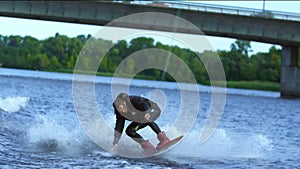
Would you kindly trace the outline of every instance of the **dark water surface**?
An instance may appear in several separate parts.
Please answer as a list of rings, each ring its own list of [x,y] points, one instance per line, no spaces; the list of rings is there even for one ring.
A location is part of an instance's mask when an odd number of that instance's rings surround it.
[[[72,75],[65,74],[17,70],[0,68],[0,168],[300,168],[300,100],[284,99],[279,98],[279,93],[229,89],[224,112],[218,128],[211,138],[204,144],[199,143],[200,130],[209,108],[210,98],[207,87],[200,87],[201,108],[197,121],[193,128],[180,144],[168,152],[155,157],[137,159],[120,157],[110,154],[99,147],[85,134],[80,125],[74,108],[72,96]],[[95,88],[97,100],[102,107],[106,120],[113,126],[114,122],[113,110],[111,106],[112,98],[108,96],[110,91],[109,78],[97,77],[99,82],[104,83],[97,83]],[[170,113],[180,105],[180,93],[172,88],[172,84],[160,85],[166,96],[171,99],[166,108],[167,113],[162,115],[157,122],[165,131],[173,123]],[[144,95],[153,89],[152,87],[161,82],[141,81],[135,82],[139,85],[130,89],[131,94]],[[146,136],[151,135],[151,130],[140,131]]]

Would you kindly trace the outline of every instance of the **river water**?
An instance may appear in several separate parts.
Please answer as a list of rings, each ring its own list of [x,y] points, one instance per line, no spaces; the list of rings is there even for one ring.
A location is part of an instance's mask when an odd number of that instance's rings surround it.
[[[281,99],[278,92],[268,92],[248,90],[228,89],[224,112],[218,127],[210,139],[203,144],[199,143],[200,129],[204,122],[210,103],[210,87],[199,86],[201,102],[200,107],[200,113],[192,129],[177,146],[167,152],[154,157],[144,158],[128,158],[109,153],[98,146],[88,137],[81,127],[74,107],[72,95],[72,75],[68,74],[0,68],[0,168],[223,168],[300,168],[300,108],[300,100],[294,99]],[[140,80],[135,80],[130,88],[130,94],[147,96],[149,92],[158,87],[164,92],[166,97],[171,98],[165,109],[168,113],[177,109],[180,101],[180,94],[176,89],[176,84],[172,83]],[[97,102],[102,106],[107,122],[113,126],[114,122],[113,110],[111,106],[113,98],[109,97],[111,77],[97,77],[95,87]],[[172,118],[166,113],[161,116],[157,122],[166,131],[172,123]],[[145,128],[144,135],[148,135],[152,132]]]

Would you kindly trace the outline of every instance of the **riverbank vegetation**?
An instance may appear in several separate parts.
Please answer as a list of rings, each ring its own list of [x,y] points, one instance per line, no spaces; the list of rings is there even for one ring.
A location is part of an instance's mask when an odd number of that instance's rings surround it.
[[[178,56],[185,62],[192,71],[198,84],[209,84],[209,78],[205,68],[203,62],[208,61],[211,56],[218,55],[223,65],[228,87],[277,91],[279,90],[280,74],[281,50],[272,46],[267,53],[260,52],[249,56],[251,45],[249,41],[236,40],[231,46],[230,50],[205,51],[199,52],[192,51],[188,49],[177,46],[172,46],[158,42],[151,38],[143,37],[139,37],[129,41],[121,40],[116,43],[101,39],[96,40],[109,46],[113,46],[105,56],[98,68],[98,75],[111,76],[115,71],[118,65],[128,56],[143,49],[152,48],[162,49]],[[72,72],[78,56],[85,43],[92,38],[90,35],[80,35],[72,38],[57,33],[54,37],[50,37],[42,41],[30,36],[21,37],[21,36],[0,36],[0,66],[5,67],[16,68],[47,71]],[[134,77],[153,80],[173,81],[174,79],[169,75],[160,70],[152,69],[146,69]],[[126,72],[129,74],[135,69],[135,60],[132,60],[128,63]],[[213,66],[213,62],[207,64]]]

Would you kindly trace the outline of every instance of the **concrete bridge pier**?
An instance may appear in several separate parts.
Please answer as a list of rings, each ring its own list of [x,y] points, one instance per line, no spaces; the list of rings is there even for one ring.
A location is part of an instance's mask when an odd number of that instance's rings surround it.
[[[281,90],[280,88],[281,97],[300,97],[300,69],[298,65],[298,56],[299,52],[298,47],[283,46],[282,48],[281,67]]]

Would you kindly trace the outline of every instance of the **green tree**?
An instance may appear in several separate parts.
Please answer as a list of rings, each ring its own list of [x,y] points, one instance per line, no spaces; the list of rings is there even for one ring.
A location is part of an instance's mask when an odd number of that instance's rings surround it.
[[[182,48],[178,46],[170,46],[157,41],[154,45],[154,38],[141,37],[133,39],[128,43],[124,40],[119,41],[115,44],[110,41],[95,38],[90,35],[82,35],[72,38],[57,33],[54,37],[50,37],[44,40],[39,40],[35,38],[28,36],[23,37],[19,36],[4,36],[0,35],[0,64],[5,67],[58,71],[61,69],[73,69],[76,61],[80,63],[83,70],[90,70],[92,67],[99,66],[97,71],[113,73],[119,64],[128,56],[135,52],[150,48],[156,48],[164,50],[169,53],[157,60],[152,52],[148,51],[136,59],[138,60],[128,59],[125,65],[123,72],[130,74],[135,70],[139,69],[140,63],[149,62],[168,63],[166,62],[171,54],[178,56],[192,71],[198,83],[206,83],[209,79],[206,69],[210,68],[213,72],[217,60],[211,59],[217,53],[213,51],[205,51],[201,53]],[[276,49],[273,45],[267,53],[260,52],[249,57],[248,54],[251,48],[250,41],[236,40],[231,46],[230,51],[222,50],[218,50],[217,52],[222,62],[227,80],[237,81],[244,80],[256,80],[263,81],[280,82],[281,49]],[[139,73],[139,75],[152,79],[173,81],[174,80],[167,72],[164,78],[165,71],[153,69],[148,69]],[[166,66],[167,70],[171,69],[173,71],[180,69],[174,63],[170,67]],[[101,55],[105,55],[100,65],[98,65],[99,61]],[[89,40],[89,46],[85,48],[81,47]],[[177,77],[184,77],[183,72],[178,72]],[[82,56],[78,61],[78,56],[81,51]]]
[[[58,33],[54,36],[56,37],[51,37],[43,41],[43,45],[42,52],[46,54],[49,58],[53,58],[51,57],[56,56],[61,66],[66,67],[67,67],[67,62],[69,58],[68,54],[70,50],[70,40],[67,36],[63,35],[59,35]]]
[[[251,73],[252,69],[256,67],[252,64],[249,64],[249,61],[248,52],[251,48],[250,41],[236,40],[235,43],[231,44],[231,49],[229,52],[225,51],[218,51],[220,57],[224,67],[227,80],[231,80],[235,81],[242,80],[253,80],[257,77],[255,77],[255,73]]]
[[[248,53],[251,48],[250,41],[240,40],[236,40],[235,43],[231,44],[231,51],[234,52],[232,51],[237,51],[242,53],[242,55],[244,55],[248,56]]]
[[[251,63],[252,63],[256,65],[256,72],[257,80],[263,81],[280,82],[280,75],[281,55],[281,51],[280,49],[276,49],[273,45],[269,50],[269,52],[267,53],[263,53],[261,52],[251,56]]]
[[[114,47],[119,50],[119,54],[118,52],[119,57],[121,57],[123,59],[128,56],[129,52],[128,53],[128,49],[129,51],[127,41],[123,40],[121,40],[116,43]]]
[[[7,42],[7,46],[9,46],[17,48],[21,47],[22,39],[22,37],[20,36],[15,36],[11,35],[11,37],[10,35]]]
[[[129,54],[133,54],[132,53],[137,51],[140,50],[149,48],[153,48],[154,46],[154,40],[152,38],[140,37],[138,38],[132,39],[129,44]]]
[[[58,58],[56,56],[52,56],[50,59],[50,64],[48,68],[48,70],[54,71],[59,69],[60,67],[61,69],[61,64],[59,62]]]

